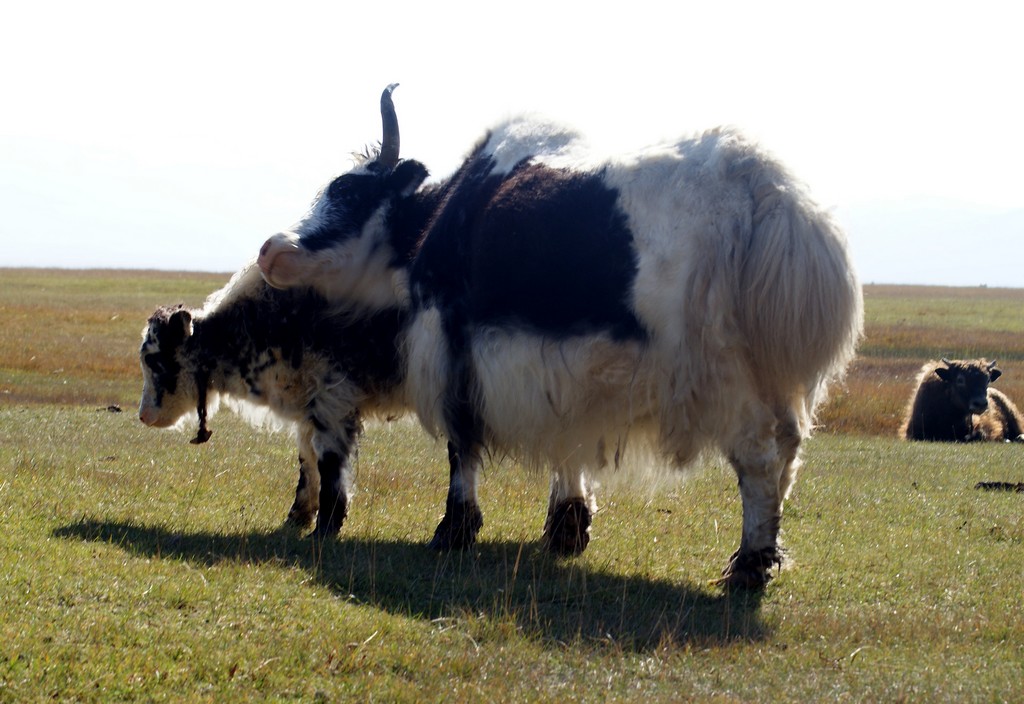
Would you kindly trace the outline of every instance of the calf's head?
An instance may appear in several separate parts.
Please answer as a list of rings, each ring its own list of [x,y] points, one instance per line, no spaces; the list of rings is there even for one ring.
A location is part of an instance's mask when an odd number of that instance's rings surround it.
[[[140,360],[143,378],[143,388],[139,409],[139,418],[145,424],[152,427],[169,427],[174,425],[191,410],[196,408],[197,391],[195,379],[189,374],[183,372],[180,350],[192,333],[192,317],[188,310],[178,307],[161,307],[151,316],[143,333],[143,340],[140,350]]]
[[[398,201],[409,198],[428,176],[426,168],[416,160],[399,161],[399,134],[397,118],[391,96],[395,84],[386,88],[381,98],[383,137],[379,151],[368,155],[352,170],[334,179],[316,198],[308,214],[291,228],[271,236],[261,248],[257,262],[265,281],[276,288],[311,286],[331,300],[342,300],[382,307],[395,303],[395,283],[391,277],[399,267],[391,241],[393,208]]]
[[[996,361],[988,361],[984,359],[964,361],[960,360],[951,361],[944,358],[934,372],[946,385],[950,399],[961,410],[976,414],[984,412],[988,406],[988,385],[1000,377],[1001,371],[996,368]]]

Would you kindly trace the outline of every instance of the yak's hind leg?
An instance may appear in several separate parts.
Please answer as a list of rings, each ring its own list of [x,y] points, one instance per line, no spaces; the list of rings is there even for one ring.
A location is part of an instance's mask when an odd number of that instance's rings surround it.
[[[301,530],[308,528],[316,517],[319,505],[320,479],[316,452],[313,448],[312,441],[313,428],[307,424],[301,424],[296,430],[299,462],[299,476],[295,494],[295,499],[287,517],[287,523]]]
[[[543,534],[543,541],[548,550],[558,555],[568,556],[581,554],[589,544],[592,516],[596,511],[596,502],[589,483],[584,473],[579,470],[571,470],[563,465],[553,469],[548,511]]]
[[[479,467],[481,463],[477,451],[460,453],[452,441],[447,444],[450,468],[450,480],[445,513],[429,544],[430,548],[441,551],[464,550],[475,544],[479,532],[483,525],[483,515],[478,503],[477,483]]]
[[[361,424],[357,411],[340,420],[327,425],[317,420],[313,442],[318,458],[317,467],[320,481],[319,508],[314,535],[319,538],[326,538],[337,534],[346,518],[353,491],[353,471],[352,462],[356,453],[358,436],[361,431]]]
[[[779,533],[784,501],[795,479],[799,465],[798,452],[803,436],[801,418],[793,408],[783,408],[774,413],[761,403],[752,403],[752,412],[746,413],[741,426],[744,430],[735,436],[730,446],[725,449],[738,477],[743,509],[742,537],[739,549],[732,555],[720,581],[724,586],[751,589],[763,588],[771,578],[771,570],[782,565],[782,554],[779,544]]]

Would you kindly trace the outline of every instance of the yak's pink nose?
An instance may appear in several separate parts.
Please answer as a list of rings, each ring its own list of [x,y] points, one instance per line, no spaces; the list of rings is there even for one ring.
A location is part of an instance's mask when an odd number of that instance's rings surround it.
[[[273,237],[266,241],[261,248],[257,260],[257,265],[265,281],[273,285],[272,277],[274,266],[275,255],[271,251],[274,245]]]
[[[261,248],[257,260],[257,264],[264,279],[269,285],[278,288],[287,288],[294,285],[301,277],[301,259],[297,243],[298,237],[289,233],[278,233],[267,240]]]

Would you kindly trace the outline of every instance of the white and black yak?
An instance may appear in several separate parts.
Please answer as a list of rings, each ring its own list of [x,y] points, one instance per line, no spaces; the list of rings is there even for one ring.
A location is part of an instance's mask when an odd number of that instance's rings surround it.
[[[950,360],[930,361],[924,365],[918,375],[915,388],[907,407],[899,435],[908,440],[961,442],[984,441],[1024,441],[1024,418],[1008,396],[989,386],[1003,374],[996,366],[996,362],[982,358],[975,360]]]
[[[379,309],[368,315],[350,316],[332,306],[311,289],[278,290],[267,285],[252,264],[234,276],[224,288],[210,296],[202,309],[192,310],[179,306],[157,308],[144,330],[140,356],[144,383],[138,417],[148,426],[169,428],[196,410],[200,424],[194,443],[205,442],[211,436],[206,424],[207,406],[216,404],[220,397],[265,407],[284,422],[295,424],[301,474],[288,520],[303,528],[316,517],[315,535],[325,537],[338,532],[347,513],[352,491],[352,463],[363,417],[392,415],[403,411],[403,373],[397,348],[399,332],[405,327],[406,313],[399,308]]]
[[[488,450],[548,465],[554,474],[544,539],[559,554],[584,550],[595,505],[591,482],[604,469],[632,466],[651,449],[669,465],[688,466],[705,450],[719,449],[738,475],[743,511],[741,543],[723,571],[723,584],[760,588],[781,560],[778,538],[783,505],[797,474],[799,451],[829,384],[844,373],[862,333],[862,295],[843,233],[779,162],[734,130],[720,129],[628,154],[599,158],[572,129],[530,119],[512,119],[486,132],[452,176],[429,184],[425,165],[399,156],[398,123],[389,87],[380,99],[385,133],[379,150],[327,185],[303,220],[266,241],[257,260],[267,282],[280,288],[313,286],[329,300],[372,314],[396,306],[410,317],[401,357],[413,406],[427,429],[448,438],[452,473],[445,514],[431,544],[443,549],[472,545],[482,521],[477,499],[478,472]]]

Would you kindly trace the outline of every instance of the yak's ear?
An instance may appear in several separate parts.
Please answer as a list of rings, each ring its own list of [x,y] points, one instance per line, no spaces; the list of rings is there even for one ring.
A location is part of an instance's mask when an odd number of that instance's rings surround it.
[[[173,312],[168,319],[165,344],[172,346],[180,345],[184,340],[192,334],[192,317],[190,312],[185,309],[180,309]]]
[[[989,371],[989,379],[990,383],[993,382],[1001,376],[1002,372],[997,368],[993,367]]]
[[[935,370],[935,374],[941,379],[946,382],[952,383],[955,378],[953,372],[950,368],[946,367],[937,367]]]
[[[387,177],[387,186],[394,192],[404,198],[410,196],[417,190],[430,173],[423,164],[414,160],[405,160],[400,162]]]

